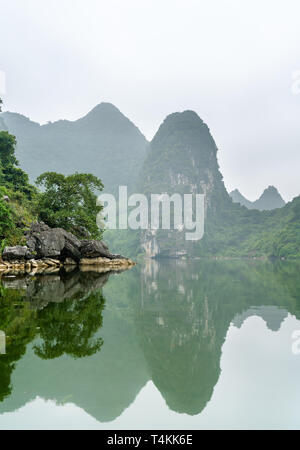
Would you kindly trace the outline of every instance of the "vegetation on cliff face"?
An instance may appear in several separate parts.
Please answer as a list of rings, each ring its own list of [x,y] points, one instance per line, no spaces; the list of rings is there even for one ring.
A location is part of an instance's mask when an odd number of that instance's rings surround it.
[[[26,173],[18,167],[18,162],[15,156],[15,151],[16,139],[5,130],[0,133],[0,250],[6,244],[13,244],[21,243],[23,234],[22,229],[30,224],[34,217],[32,209],[32,204],[38,190],[29,184],[28,177]],[[0,112],[1,110],[2,101],[0,98]]]
[[[16,142],[14,137],[5,132],[0,132],[0,235],[1,247],[6,244],[10,244],[14,245],[21,242],[23,234],[23,229],[27,227],[35,219],[34,208],[34,204],[37,193],[37,189],[29,184],[28,177],[24,171],[18,167],[18,162],[15,157],[14,150]]]

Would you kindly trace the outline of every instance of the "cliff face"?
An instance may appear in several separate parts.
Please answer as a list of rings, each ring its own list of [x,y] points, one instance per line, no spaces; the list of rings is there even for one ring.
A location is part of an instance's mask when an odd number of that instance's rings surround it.
[[[159,229],[150,229],[141,233],[140,245],[148,257],[211,256],[239,256],[260,257],[269,256],[294,258],[300,255],[299,226],[299,198],[284,206],[284,202],[275,188],[269,187],[257,201],[250,205],[251,209],[234,202],[225,189],[217,158],[217,147],[206,124],[192,110],[169,115],[159,129],[151,144],[140,178],[140,190],[150,198],[150,194],[161,194],[188,193],[205,195],[205,221],[203,239],[196,241],[186,241],[186,230],[179,229],[171,225],[171,230]],[[272,211],[259,211],[258,209],[275,209]]]
[[[213,193],[217,191],[225,198],[227,195],[222,179],[217,160],[217,148],[215,143],[206,124],[200,118],[194,111],[186,111],[185,112],[172,114],[167,117],[152,140],[148,154],[143,167],[142,178],[143,190],[147,193],[175,192],[190,193],[204,193],[207,197],[207,204],[211,204]]]
[[[277,189],[273,186],[269,186],[263,193],[258,200],[252,202],[246,199],[237,189],[231,192],[230,195],[232,199],[235,203],[239,203],[249,209],[255,209],[263,211],[264,210],[271,210],[281,208],[286,204]]]
[[[150,145],[149,151],[143,167],[140,184],[142,192],[149,196],[153,194],[167,193],[171,195],[175,193],[186,194],[205,194],[205,217],[217,212],[219,204],[230,204],[231,200],[224,186],[217,159],[217,148],[208,127],[194,111],[186,111],[181,113],[175,113],[168,116],[160,127]],[[142,246],[146,254],[152,257],[159,256],[177,256],[192,252],[195,245],[185,240],[185,234],[176,230],[165,231],[161,230],[152,230],[142,233]]]
[[[18,144],[16,153],[21,166],[29,175],[32,182],[42,173],[48,171],[55,171],[66,175],[76,172],[85,173],[92,173],[102,179],[106,192],[117,192],[120,184],[128,185],[129,190],[135,185],[137,174],[140,170],[144,159],[148,143],[138,128],[115,107],[107,103],[101,103],[83,118],[73,122],[63,120],[41,126],[25,117],[19,114],[3,113],[0,118],[0,130],[6,128],[17,137]]]

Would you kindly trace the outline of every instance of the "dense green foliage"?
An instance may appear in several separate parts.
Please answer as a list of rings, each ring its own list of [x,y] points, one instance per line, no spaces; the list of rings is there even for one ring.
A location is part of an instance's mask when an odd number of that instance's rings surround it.
[[[27,174],[23,170],[18,167],[18,162],[15,156],[16,139],[7,132],[4,131],[0,133],[0,240],[2,248],[6,244],[14,244],[21,243],[23,235],[23,230],[35,219],[34,208],[34,204],[37,194],[37,189],[30,184]]]
[[[34,187],[29,184],[29,179],[27,174],[21,169],[17,167],[19,164],[15,156],[15,151],[16,141],[15,137],[11,135],[7,132],[3,131],[4,132],[0,132],[0,184],[13,191],[22,193],[30,200],[32,200],[36,191]]]
[[[37,208],[39,219],[43,221],[53,228],[59,227],[80,236],[79,228],[83,227],[95,238],[101,238],[101,233],[97,225],[96,220],[97,216],[103,207],[97,204],[97,197],[95,192],[103,190],[103,185],[100,179],[91,174],[77,174],[66,176],[52,172],[46,172],[37,178],[37,185],[42,186],[43,190],[39,197]]]
[[[300,197],[296,197],[292,202],[288,203],[285,207],[271,211],[266,211],[250,210],[237,204],[229,204],[225,207],[221,203],[214,211],[210,210],[208,213],[205,226],[206,230],[204,237],[196,246],[195,252],[207,256],[211,255],[235,257],[243,256],[252,257],[300,258],[300,233],[299,235],[300,222],[298,217],[300,205]]]

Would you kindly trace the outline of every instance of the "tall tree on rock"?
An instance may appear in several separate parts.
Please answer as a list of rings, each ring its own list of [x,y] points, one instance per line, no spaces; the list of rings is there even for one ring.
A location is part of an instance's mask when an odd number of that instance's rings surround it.
[[[38,211],[39,219],[43,221],[51,227],[60,227],[71,232],[79,237],[84,237],[83,230],[86,230],[94,239],[101,239],[102,233],[99,229],[96,222],[97,216],[102,209],[102,206],[98,205],[96,192],[102,191],[103,187],[102,180],[91,174],[81,174],[77,173],[67,176],[53,172],[47,172],[38,177],[36,183],[43,188],[44,192],[40,194],[38,205]]]

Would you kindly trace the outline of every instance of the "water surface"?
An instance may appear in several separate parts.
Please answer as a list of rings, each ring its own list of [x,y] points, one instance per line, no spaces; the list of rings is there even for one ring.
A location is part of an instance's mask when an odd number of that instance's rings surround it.
[[[241,261],[149,261],[121,274],[104,274],[76,271],[68,273],[22,278],[2,278],[0,290],[0,329],[6,334],[0,333],[0,429],[58,428],[117,429],[300,428],[300,358],[297,332],[300,328],[300,263],[245,262]]]

